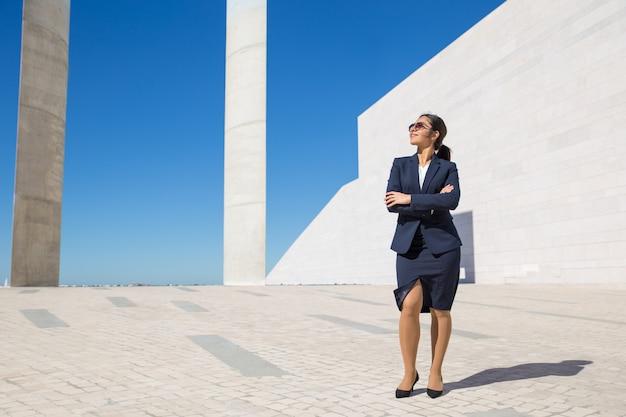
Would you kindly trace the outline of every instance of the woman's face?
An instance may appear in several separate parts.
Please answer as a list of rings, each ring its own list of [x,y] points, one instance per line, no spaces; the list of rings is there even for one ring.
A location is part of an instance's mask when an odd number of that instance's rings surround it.
[[[434,143],[437,137],[437,132],[432,130],[432,126],[429,119],[425,116],[421,116],[411,125],[409,129],[410,141],[411,145],[417,146],[421,149],[427,148],[434,145]]]

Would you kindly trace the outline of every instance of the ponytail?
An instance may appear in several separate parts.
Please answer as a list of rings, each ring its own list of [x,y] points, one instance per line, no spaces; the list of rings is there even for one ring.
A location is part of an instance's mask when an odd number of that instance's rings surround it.
[[[450,161],[451,159],[451,150],[448,146],[441,144],[438,151],[437,152],[437,156],[440,158]]]
[[[426,113],[419,117],[427,117],[431,123],[431,130],[439,132],[439,135],[434,144],[435,149],[437,152],[438,157],[450,161],[451,159],[451,149],[442,143],[447,133],[447,128],[442,118],[434,114]]]

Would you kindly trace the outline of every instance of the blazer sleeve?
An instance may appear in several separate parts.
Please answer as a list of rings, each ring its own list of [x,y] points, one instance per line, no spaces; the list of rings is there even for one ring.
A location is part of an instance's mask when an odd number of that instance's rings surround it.
[[[400,168],[398,165],[398,157],[393,162],[387,186],[387,192],[395,191],[402,192],[402,183],[401,179]]]
[[[449,168],[445,179],[442,184],[437,186],[438,190],[449,184],[455,188],[451,192],[442,194],[438,192],[434,194],[411,194],[411,202],[409,206],[411,210],[420,211],[425,209],[430,210],[453,210],[457,208],[460,198],[460,190],[457,165],[449,161]]]
[[[445,169],[445,177],[439,179],[435,189],[439,190],[448,184],[452,185],[454,188],[453,192],[441,194],[438,191],[432,194],[426,193],[408,193],[402,189],[402,184],[400,170],[396,159],[393,164],[388,184],[387,191],[395,191],[404,192],[411,195],[411,203],[407,205],[396,205],[388,208],[388,211],[406,215],[423,218],[431,216],[433,210],[454,210],[458,205],[460,198],[460,190],[457,166],[452,162],[447,163]]]
[[[409,186],[408,184],[403,188],[401,171],[402,173],[401,162],[400,158],[396,158],[393,162],[387,187],[387,192],[395,191],[410,194],[410,190],[406,190]],[[429,217],[431,213],[431,209],[414,209],[409,206],[411,205],[396,205],[387,208],[389,212],[413,216],[420,218],[424,218]]]

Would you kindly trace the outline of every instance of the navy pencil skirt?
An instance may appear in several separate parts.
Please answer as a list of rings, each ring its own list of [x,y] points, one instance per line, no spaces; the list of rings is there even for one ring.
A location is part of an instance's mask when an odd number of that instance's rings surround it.
[[[412,242],[410,249],[406,254],[397,254],[396,268],[398,288],[394,292],[397,305],[401,312],[405,297],[413,287],[419,278],[423,292],[423,304],[421,312],[429,312],[431,308],[442,310],[451,310],[459,282],[460,264],[460,248],[437,255],[432,254],[426,245],[422,235],[419,230]]]

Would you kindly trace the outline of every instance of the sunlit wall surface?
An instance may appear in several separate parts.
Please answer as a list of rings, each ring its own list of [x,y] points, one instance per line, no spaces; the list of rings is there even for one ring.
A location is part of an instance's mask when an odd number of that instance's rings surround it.
[[[443,117],[449,128],[445,143],[453,149],[453,159],[460,169],[461,204],[453,214],[464,242],[462,262],[464,281],[489,284],[539,283],[626,282],[626,98],[626,4],[621,0],[552,2],[507,1],[359,116],[359,178],[343,187],[302,234],[267,277],[267,284],[393,284],[395,280],[395,255],[389,248],[397,216],[388,212],[382,202],[393,157],[413,154],[415,149],[408,145],[407,125],[423,112],[435,112]]]

